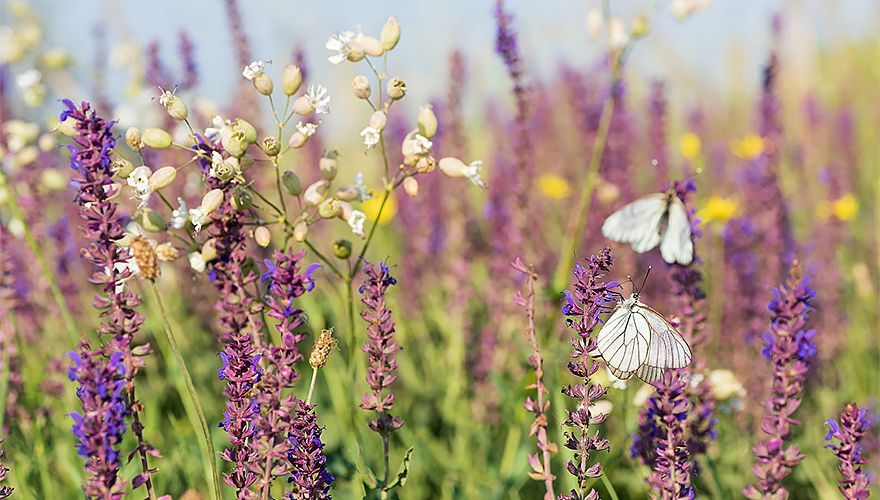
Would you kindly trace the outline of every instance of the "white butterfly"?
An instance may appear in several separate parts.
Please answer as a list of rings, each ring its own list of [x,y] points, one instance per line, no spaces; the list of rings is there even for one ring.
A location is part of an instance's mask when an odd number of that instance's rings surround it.
[[[682,368],[690,364],[692,357],[690,347],[678,331],[658,312],[640,301],[638,292],[634,292],[630,298],[620,300],[612,313],[598,334],[597,349],[612,373],[621,380],[629,379],[634,374],[645,382],[651,383],[661,378],[665,370],[670,369]]]
[[[645,196],[626,205],[609,216],[602,225],[602,232],[605,237],[613,241],[630,244],[635,252],[644,253],[659,245],[663,260],[670,264],[689,265],[693,259],[693,246],[690,223],[685,206],[672,190],[666,193],[657,193]]]

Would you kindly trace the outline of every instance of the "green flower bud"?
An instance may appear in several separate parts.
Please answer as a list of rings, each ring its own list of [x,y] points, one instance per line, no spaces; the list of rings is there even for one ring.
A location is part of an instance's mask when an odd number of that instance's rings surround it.
[[[140,227],[149,232],[161,232],[165,230],[166,226],[165,222],[159,213],[152,209],[148,208],[143,208],[136,218],[136,221]]]
[[[122,157],[117,156],[113,161],[111,165],[111,170],[115,175],[121,179],[127,179],[129,175],[134,169],[134,165],[128,160]]]
[[[430,104],[427,104],[421,108],[417,120],[419,133],[426,138],[430,139],[435,135],[438,127],[437,119]]]
[[[240,128],[240,129],[244,135],[245,140],[249,143],[255,143],[257,139],[257,132],[254,126],[248,122],[242,119],[237,119],[235,122],[236,126]]]
[[[289,65],[285,67],[282,79],[282,88],[284,93],[288,96],[294,95],[299,89],[302,83],[302,73],[300,67],[293,65]]]
[[[352,90],[355,97],[359,99],[367,99],[371,96],[371,91],[369,79],[365,76],[361,75],[356,75],[352,81]]]
[[[280,153],[281,147],[279,142],[277,138],[273,136],[266,136],[262,141],[261,145],[264,152],[269,156],[276,156]]]
[[[172,143],[172,136],[167,132],[158,128],[148,128],[142,133],[141,140],[144,145],[156,149],[164,149],[169,147]]]
[[[292,171],[288,170],[282,174],[282,184],[287,192],[294,196],[299,196],[302,192],[302,185],[300,180],[298,176]]]
[[[401,32],[399,24],[395,16],[391,16],[386,22],[381,31],[380,36],[380,41],[382,48],[386,51],[392,50],[399,41]]]
[[[342,259],[347,259],[351,254],[352,248],[352,244],[349,240],[341,239],[334,242],[333,247],[333,253],[337,258]]]
[[[150,186],[154,190],[159,190],[171,184],[176,177],[176,169],[172,166],[166,166],[159,169],[152,174],[149,179]]]
[[[253,200],[251,194],[246,189],[241,189],[236,191],[231,199],[232,204],[234,208],[238,211],[244,211],[250,208],[253,204]]]
[[[273,82],[271,78],[267,73],[261,73],[253,79],[253,84],[256,90],[261,94],[267,96],[271,95],[274,87]]]
[[[165,108],[169,115],[174,119],[180,121],[186,120],[188,116],[188,110],[184,102],[180,98],[169,91],[163,91],[163,94],[159,97],[159,101]]]
[[[259,246],[264,248],[268,247],[271,242],[271,233],[269,229],[264,226],[258,226],[254,231],[254,238],[256,242]]]
[[[336,217],[342,212],[341,207],[339,201],[333,198],[329,198],[320,203],[318,209],[319,215],[324,218],[329,219]]]

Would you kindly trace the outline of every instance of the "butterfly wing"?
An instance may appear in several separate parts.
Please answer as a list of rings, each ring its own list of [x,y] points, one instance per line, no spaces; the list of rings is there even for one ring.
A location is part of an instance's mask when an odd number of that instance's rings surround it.
[[[636,253],[645,253],[661,243],[660,224],[667,209],[666,196],[660,192],[637,199],[611,214],[603,223],[602,232],[605,237],[613,241],[630,244]]]
[[[680,333],[658,312],[649,306],[639,303],[636,314],[643,315],[646,321],[650,326],[650,340],[646,362],[636,370],[636,375],[645,382],[651,383],[661,378],[665,370],[681,368],[688,366],[692,359],[692,354],[689,346]]]
[[[620,379],[624,379],[614,371],[624,374],[634,372],[644,363],[647,356],[650,333],[650,327],[645,316],[636,314],[627,308],[618,306],[600,331],[597,340],[597,348],[600,354],[614,374]]]
[[[667,225],[660,242],[660,250],[664,261],[671,264],[689,265],[693,259],[693,245],[690,222],[688,218],[686,207],[678,197],[672,197],[668,205]]]

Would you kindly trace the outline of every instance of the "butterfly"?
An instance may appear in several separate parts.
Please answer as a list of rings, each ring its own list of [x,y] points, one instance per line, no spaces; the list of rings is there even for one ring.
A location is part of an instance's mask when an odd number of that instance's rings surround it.
[[[651,383],[661,378],[665,370],[687,367],[693,358],[690,347],[680,333],[657,311],[639,300],[639,291],[634,291],[630,297],[625,299],[621,296],[616,306],[597,336],[597,350],[614,376],[622,380],[628,379],[634,374],[643,381]]]
[[[640,253],[648,252],[659,244],[662,257],[666,263],[687,265],[692,262],[694,253],[690,223],[685,205],[676,195],[673,190],[663,193],[654,193],[635,200],[611,214],[603,223],[602,234],[607,238],[613,241],[630,244],[635,252]]]

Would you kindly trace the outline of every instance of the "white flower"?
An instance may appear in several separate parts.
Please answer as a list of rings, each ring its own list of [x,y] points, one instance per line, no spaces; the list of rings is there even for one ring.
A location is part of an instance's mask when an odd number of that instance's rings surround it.
[[[366,220],[366,215],[362,212],[358,210],[354,210],[348,215],[347,221],[353,233],[358,236],[362,238],[364,237],[364,224]]]
[[[483,188],[487,188],[485,183],[480,176],[482,161],[476,160],[472,162],[463,170],[464,176],[468,178],[471,182],[477,186]]]
[[[158,88],[162,91],[158,99],[161,105],[167,107],[171,102],[174,96],[174,91],[166,90],[161,87]]]
[[[373,127],[368,126],[361,131],[360,134],[363,137],[364,143],[368,149],[372,149],[374,147],[379,143],[380,139],[380,131]]]
[[[32,87],[40,83],[42,76],[41,72],[32,68],[16,76],[16,84],[19,88],[23,89],[27,89]]]
[[[179,204],[178,208],[172,211],[171,227],[175,229],[180,229],[184,226],[188,219],[188,213],[186,204],[184,199],[179,197],[177,200]]]
[[[201,253],[199,252],[193,252],[188,255],[189,262],[192,269],[198,273],[204,272],[206,267],[206,263]]]
[[[305,95],[309,102],[317,114],[325,114],[330,112],[329,105],[331,99],[328,92],[327,88],[319,84],[310,84]]]
[[[609,44],[613,50],[618,50],[623,49],[629,41],[629,36],[623,21],[618,18],[611,18],[609,22],[608,31]]]
[[[357,172],[354,177],[355,187],[358,193],[357,200],[361,202],[373,198],[364,182],[364,176],[362,172]]]
[[[212,126],[205,129],[205,135],[209,140],[214,141],[219,138],[221,134],[223,129],[231,125],[231,120],[224,120],[221,116],[217,115],[211,121]]]
[[[420,156],[427,155],[431,150],[433,144],[430,140],[423,136],[419,134],[414,134],[410,140],[409,146],[416,156]]]
[[[152,189],[149,180],[152,171],[146,166],[139,166],[132,171],[127,179],[128,184],[135,192],[135,198],[139,200],[138,208],[143,208],[148,203]]]
[[[263,73],[264,63],[262,60],[256,60],[245,66],[242,72],[243,77],[248,80],[252,80],[258,76]]]
[[[334,64],[338,64],[344,61],[348,56],[351,50],[351,45],[355,37],[355,33],[351,31],[346,31],[332,34],[324,46],[328,49],[337,53],[328,57],[328,61]]]
[[[201,231],[202,226],[207,220],[209,214],[204,211],[198,208],[189,209],[188,214],[190,220],[194,226],[194,230],[197,232]]]
[[[209,173],[211,177],[219,178],[218,171],[224,168],[224,160],[220,153],[215,150],[212,155],[211,167]]]
[[[133,257],[123,262],[118,262],[114,264],[112,272],[109,267],[104,267],[104,273],[112,279],[115,273],[123,273],[128,270],[130,274],[127,278],[122,278],[115,282],[114,293],[118,295],[124,291],[125,282],[139,274],[140,270],[135,259]]]
[[[319,124],[311,123],[305,123],[301,121],[296,125],[297,131],[307,138],[312,136],[317,130]]]

